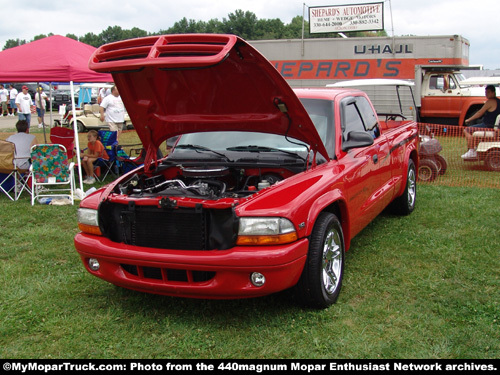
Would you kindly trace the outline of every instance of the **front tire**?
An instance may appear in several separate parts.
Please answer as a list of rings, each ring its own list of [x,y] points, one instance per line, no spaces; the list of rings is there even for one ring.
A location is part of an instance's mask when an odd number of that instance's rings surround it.
[[[306,306],[321,309],[326,308],[335,303],[339,295],[341,289],[344,267],[345,248],[342,227],[336,215],[326,212],[322,212],[319,216],[315,224],[311,235],[308,254],[305,266],[296,288],[296,292],[298,297]]]

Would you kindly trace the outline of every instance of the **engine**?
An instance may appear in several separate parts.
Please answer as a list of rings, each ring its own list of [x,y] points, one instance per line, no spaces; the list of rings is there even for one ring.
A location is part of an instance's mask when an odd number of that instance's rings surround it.
[[[279,173],[257,173],[253,170],[241,168],[218,167],[214,168],[191,167],[193,168],[175,167],[176,173],[172,176],[172,168],[160,174],[150,177],[143,174],[136,174],[118,186],[121,194],[138,197],[173,196],[182,196],[213,200],[224,198],[236,198],[248,196],[258,191],[274,184],[284,179]]]

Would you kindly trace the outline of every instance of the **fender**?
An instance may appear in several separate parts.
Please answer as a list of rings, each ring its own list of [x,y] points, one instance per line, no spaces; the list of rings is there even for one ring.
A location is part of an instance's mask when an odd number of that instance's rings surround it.
[[[471,107],[476,105],[480,107],[484,106],[485,100],[483,97],[470,97],[465,99],[464,100],[464,101],[460,115],[458,124],[461,126],[463,125],[466,118],[467,114]]]
[[[407,149],[405,153],[405,161],[402,172],[400,181],[401,183],[394,196],[394,199],[400,196],[404,193],[404,190],[406,187],[407,178],[408,162],[411,158],[415,165],[418,178],[418,160],[419,162],[418,152],[414,142]]]
[[[329,191],[315,200],[311,206],[308,214],[305,231],[306,236],[310,236],[314,227],[314,225],[320,213],[326,210],[327,211],[330,206],[337,205],[339,212],[336,214],[340,215],[339,219],[341,222],[344,236],[346,252],[349,248],[351,239],[350,220],[347,204],[347,200],[343,193],[340,189],[334,189]]]

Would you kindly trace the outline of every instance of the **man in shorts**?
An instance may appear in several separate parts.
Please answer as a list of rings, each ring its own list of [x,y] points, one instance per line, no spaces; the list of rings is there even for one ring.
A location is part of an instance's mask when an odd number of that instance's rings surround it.
[[[2,111],[1,116],[4,116],[4,114],[9,115],[7,101],[8,103],[9,93],[7,89],[5,89],[4,85],[0,84],[0,99]]]
[[[30,128],[32,99],[28,91],[28,86],[22,86],[22,92],[17,95],[15,102],[18,110],[19,120],[25,120],[28,124]]]
[[[113,86],[111,90],[111,95],[106,96],[102,101],[100,105],[100,120],[107,123],[111,131],[117,131],[117,141],[121,134],[122,129],[124,121],[125,112],[125,108],[116,86]]]

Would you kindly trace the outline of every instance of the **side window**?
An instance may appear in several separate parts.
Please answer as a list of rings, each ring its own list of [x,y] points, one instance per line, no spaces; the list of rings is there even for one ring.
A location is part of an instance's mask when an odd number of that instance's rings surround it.
[[[455,82],[454,78],[450,75],[449,77],[448,75],[449,83],[449,89],[453,90],[457,89],[457,84]]]
[[[343,137],[346,141],[348,133],[355,131],[356,132],[366,132],[370,134],[376,139],[380,134],[378,127],[378,119],[366,97],[352,97],[343,100],[343,119],[342,123]]]
[[[440,90],[440,91],[444,90],[445,86],[445,80],[443,76],[444,75],[433,75],[430,77],[429,84],[429,89],[436,90]]]
[[[378,119],[368,100],[364,97],[358,97],[356,102],[363,119],[365,127],[365,130],[371,130],[375,128],[378,124]]]
[[[343,130],[344,139],[348,133],[355,131],[360,132],[364,132],[365,128],[363,122],[363,120],[357,106],[356,107],[356,102],[354,98],[350,99],[344,107]]]

